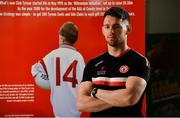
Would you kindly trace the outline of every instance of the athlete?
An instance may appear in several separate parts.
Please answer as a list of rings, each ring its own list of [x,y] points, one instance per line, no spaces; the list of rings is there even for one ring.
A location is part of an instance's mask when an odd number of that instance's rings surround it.
[[[50,89],[51,91],[51,99],[50,99],[52,104],[54,113],[56,117],[80,117],[80,113],[77,109],[76,104],[76,97],[77,93],[78,85],[81,82],[84,68],[85,65],[84,60],[81,54],[75,49],[74,45],[77,40],[78,36],[78,29],[76,25],[74,23],[70,22],[65,22],[61,27],[59,31],[60,48],[54,50],[48,54],[41,60],[32,66],[32,74],[35,79],[35,83],[39,86],[44,89]]]
[[[135,116],[137,117],[142,116],[141,109],[143,97],[144,92],[149,78],[150,70],[149,63],[146,58],[138,53],[127,45],[127,38],[128,34],[131,30],[130,21],[130,17],[127,11],[121,8],[117,7],[112,7],[105,12],[103,21],[102,32],[104,36],[107,43],[107,51],[95,58],[89,61],[86,66],[84,71],[83,78],[78,91],[77,104],[78,110],[82,112],[90,112],[90,117],[104,117]]]

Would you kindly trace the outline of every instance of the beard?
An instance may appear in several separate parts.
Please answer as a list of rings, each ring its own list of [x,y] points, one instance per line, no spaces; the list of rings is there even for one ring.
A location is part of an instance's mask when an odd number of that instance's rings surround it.
[[[108,41],[108,44],[113,47],[117,47],[119,43],[117,42],[119,41]]]
[[[110,38],[110,40],[109,38],[107,42],[108,44],[109,45],[113,47],[118,47],[122,45],[123,43],[124,45],[124,40],[122,39],[114,38]]]

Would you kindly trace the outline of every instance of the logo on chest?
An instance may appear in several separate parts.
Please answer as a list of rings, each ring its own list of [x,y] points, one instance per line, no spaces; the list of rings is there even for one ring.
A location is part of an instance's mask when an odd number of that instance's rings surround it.
[[[97,69],[97,75],[105,75],[107,71],[106,67],[103,65],[103,60],[100,61],[95,64],[95,66]]]
[[[97,75],[105,75],[106,73],[106,67],[105,66],[101,66],[99,70],[97,71]]]
[[[129,71],[129,67],[126,65],[122,65],[121,67],[120,65],[119,72],[122,73],[127,73]]]

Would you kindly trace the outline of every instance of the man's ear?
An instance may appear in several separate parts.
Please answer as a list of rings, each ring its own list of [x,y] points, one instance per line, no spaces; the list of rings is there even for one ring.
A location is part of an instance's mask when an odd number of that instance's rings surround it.
[[[126,26],[127,28],[127,33],[131,32],[132,28],[131,29],[131,24],[128,23]]]

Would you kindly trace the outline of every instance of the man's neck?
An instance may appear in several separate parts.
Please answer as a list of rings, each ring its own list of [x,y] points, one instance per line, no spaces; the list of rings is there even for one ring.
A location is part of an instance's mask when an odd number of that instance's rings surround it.
[[[61,48],[67,48],[71,49],[76,50],[76,48],[74,46],[65,44],[61,44],[60,47]]]
[[[126,53],[130,48],[129,49],[128,45],[126,45],[123,47],[113,47],[108,45],[108,53],[113,56],[116,57],[121,57],[121,56],[125,54],[123,53]]]

